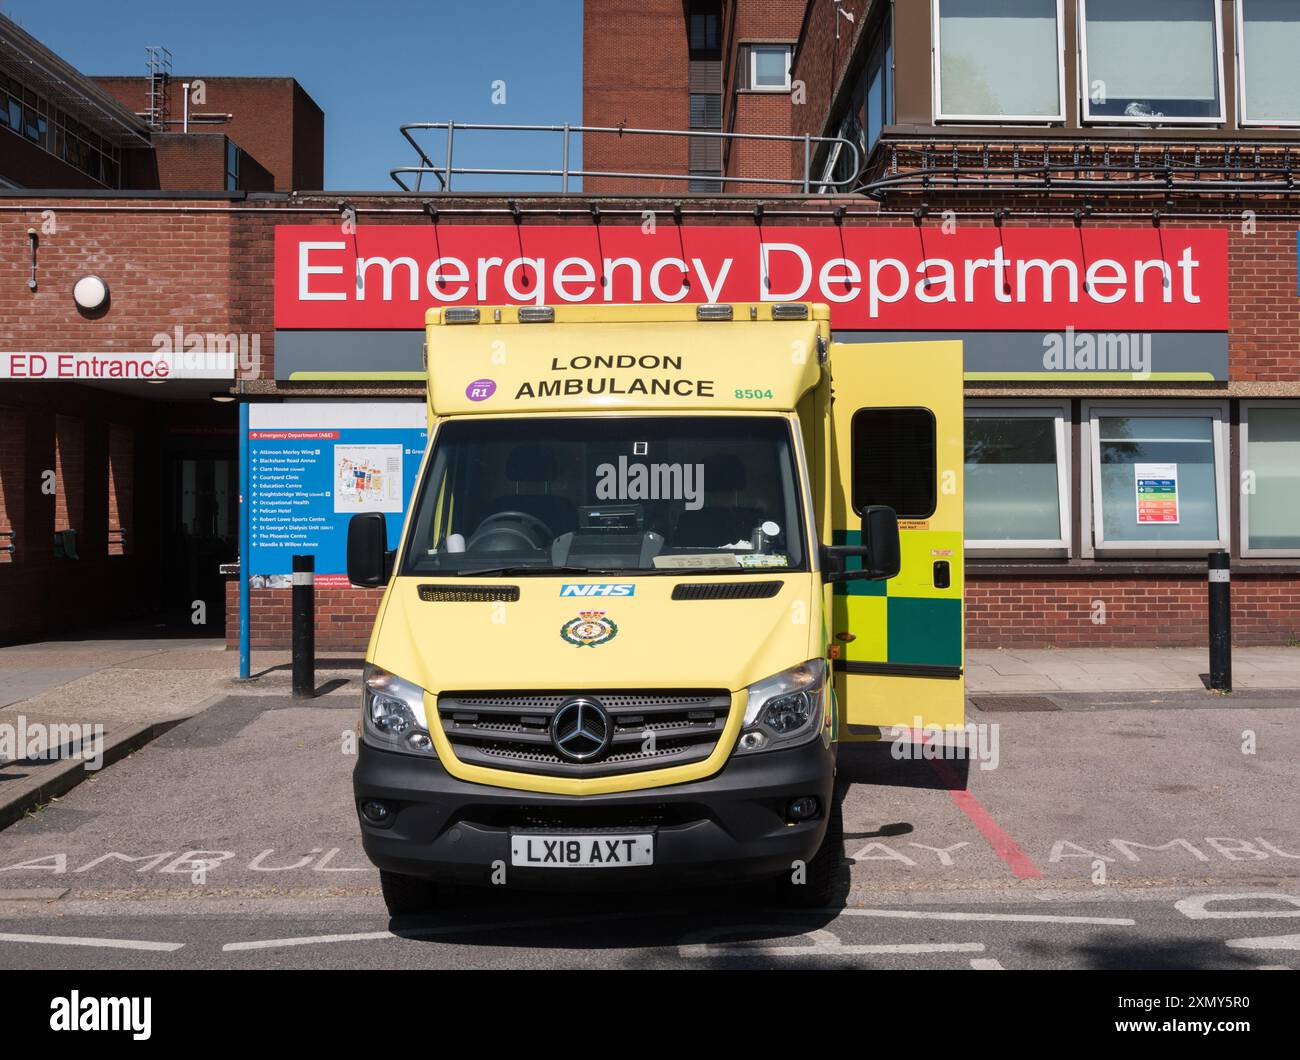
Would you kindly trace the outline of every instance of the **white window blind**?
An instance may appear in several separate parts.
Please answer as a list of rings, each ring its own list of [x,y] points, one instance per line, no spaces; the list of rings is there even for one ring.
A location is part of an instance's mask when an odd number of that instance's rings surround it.
[[[1300,5],[1294,0],[1242,0],[1242,8],[1245,87],[1243,117],[1250,122],[1300,122],[1300,78],[1297,74],[1297,58],[1300,54]]]
[[[1057,0],[939,0],[940,115],[950,117],[1054,117],[1061,113]]]
[[[1218,45],[1214,7],[1217,0],[1086,0],[1087,93],[1092,113],[1105,115],[1186,117],[1211,116],[1219,114]]]

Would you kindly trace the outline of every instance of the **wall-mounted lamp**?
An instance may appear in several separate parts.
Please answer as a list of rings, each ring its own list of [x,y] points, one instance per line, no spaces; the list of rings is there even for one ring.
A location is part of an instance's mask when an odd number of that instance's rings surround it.
[[[218,403],[230,403],[236,401],[236,395],[227,391],[217,391],[210,394],[211,400]]]
[[[79,309],[91,313],[99,311],[106,306],[109,298],[109,289],[106,281],[97,275],[89,274],[78,279],[74,285],[72,293],[75,302]]]

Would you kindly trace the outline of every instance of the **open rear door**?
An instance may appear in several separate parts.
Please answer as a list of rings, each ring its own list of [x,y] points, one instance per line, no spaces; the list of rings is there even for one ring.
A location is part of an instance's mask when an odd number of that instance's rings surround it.
[[[835,665],[842,737],[872,735],[870,727],[964,724],[963,635],[963,400],[962,343],[944,342],[832,344],[831,524],[834,544],[860,544],[860,512],[871,503],[891,506],[900,517],[901,573],[887,581],[855,581],[834,585],[833,634],[841,656]]]

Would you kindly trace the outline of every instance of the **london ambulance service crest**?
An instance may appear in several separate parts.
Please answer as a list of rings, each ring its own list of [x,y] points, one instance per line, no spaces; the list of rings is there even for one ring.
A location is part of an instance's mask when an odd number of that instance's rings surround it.
[[[606,643],[614,638],[618,632],[618,627],[614,621],[608,618],[603,610],[580,611],[578,617],[567,622],[561,627],[560,634],[564,640],[578,647],[593,647]]]

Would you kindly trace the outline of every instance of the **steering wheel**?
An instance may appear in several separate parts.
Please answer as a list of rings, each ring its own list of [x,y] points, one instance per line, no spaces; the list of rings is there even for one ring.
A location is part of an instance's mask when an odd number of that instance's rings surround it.
[[[555,537],[548,526],[538,518],[528,513],[515,510],[508,510],[492,514],[479,525],[467,543],[465,551],[471,551],[486,538],[492,536],[504,536],[519,539],[530,549],[540,549]],[[520,526],[494,525],[512,523],[522,524]]]

